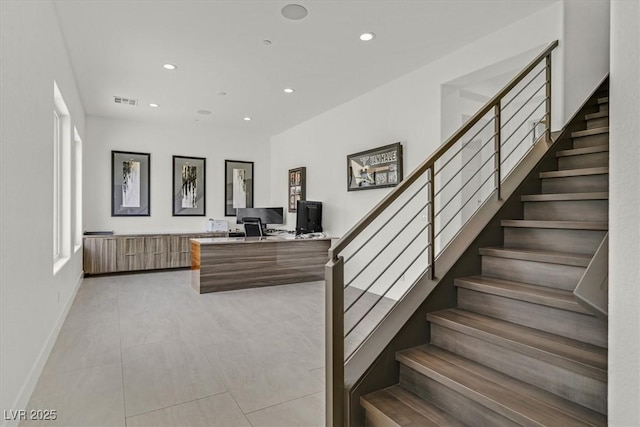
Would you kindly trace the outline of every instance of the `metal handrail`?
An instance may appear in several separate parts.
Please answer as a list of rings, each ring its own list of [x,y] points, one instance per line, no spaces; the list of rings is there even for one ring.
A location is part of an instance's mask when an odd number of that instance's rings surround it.
[[[510,91],[532,71],[543,59],[547,59],[553,49],[559,45],[557,40],[549,45],[546,49],[537,56],[516,76],[501,90],[492,98],[477,112],[455,133],[430,156],[424,161],[406,178],[401,182],[380,202],[362,219],[355,225],[337,242],[330,248],[329,253],[331,259],[335,259],[340,252],[365,229],[370,222],[376,218],[415,181],[434,165],[437,160],[454,144],[463,136],[482,118],[497,105],[504,96]]]
[[[537,127],[542,122],[546,124],[545,137],[550,141],[551,123],[551,53],[558,45],[558,41],[553,41],[539,54],[411,173],[391,191],[363,218],[329,249],[329,261],[326,267],[327,351],[326,375],[327,403],[327,426],[341,427],[345,419],[345,402],[346,396],[344,386],[345,360],[350,360],[366,341],[356,342],[345,359],[345,341],[387,294],[396,288],[398,281],[408,272],[417,280],[427,274],[431,281],[435,279],[436,257],[442,253],[442,243],[436,254],[436,238],[443,239],[442,234],[457,216],[480,194],[478,202],[496,195],[499,201],[502,197],[503,165]],[[493,122],[493,133],[470,158],[459,162],[464,163],[444,185],[436,182],[436,177],[475,138]],[[401,271],[388,287],[386,277],[382,286],[376,287],[377,298],[364,314],[357,313],[353,323],[345,332],[345,315],[395,264]],[[436,198],[487,146],[493,139],[494,145],[493,152],[469,178],[462,175],[460,181],[465,181],[446,202]],[[493,159],[494,165],[491,172],[475,190],[471,196],[461,195],[463,203],[448,220],[443,212]],[[388,264],[380,256],[413,222],[422,211],[427,222],[410,240],[387,255],[391,260]],[[512,115],[503,122],[504,110],[545,71],[545,83],[535,90]],[[375,277],[352,302],[345,308],[345,288],[357,288],[351,284],[365,271],[371,271]],[[353,266],[357,271],[345,285],[345,263],[354,258],[365,246],[376,248],[363,267]],[[501,133],[507,132],[506,126],[534,99],[544,87],[545,91],[543,99],[520,123],[504,140]],[[526,131],[521,127],[545,104],[544,114],[505,157],[503,152],[511,138],[519,132]],[[395,235],[390,240],[380,244],[372,240],[392,222],[402,226],[394,228]],[[416,256],[404,267],[405,252],[423,235],[426,241]],[[405,209],[424,190],[426,186],[426,200],[420,203],[421,208],[413,215]],[[342,257],[341,252],[366,230],[370,230],[368,237],[355,244],[359,247]],[[384,212],[391,211],[391,205],[406,193],[411,196],[405,201],[399,200],[389,218],[373,223]],[[426,176],[426,180],[413,194],[408,191],[414,183]],[[371,331],[365,330],[365,341],[381,325],[378,318]],[[451,238],[447,236],[445,246],[451,243],[463,225],[458,225]],[[414,270],[414,265],[428,250],[427,259]],[[380,257],[382,271],[373,273],[372,269]],[[476,125],[486,118],[486,123],[469,138]],[[444,155],[453,153],[442,166],[436,164]],[[541,63],[545,66],[529,79],[530,75]],[[514,96],[510,92],[527,79]],[[504,165],[504,173],[509,174],[513,169]],[[493,177],[495,182],[492,188],[486,185]],[[457,142],[462,142],[460,148],[452,149]],[[489,195],[479,192],[485,188],[490,191]],[[436,216],[440,216],[440,223],[436,225]],[[390,276],[396,276],[394,269]]]

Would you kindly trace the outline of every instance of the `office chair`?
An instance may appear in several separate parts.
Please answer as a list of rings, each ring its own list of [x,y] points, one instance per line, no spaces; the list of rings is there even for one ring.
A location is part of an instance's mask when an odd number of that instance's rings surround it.
[[[245,229],[245,235],[248,237],[263,237],[263,229],[261,219],[256,217],[245,217],[242,219]]]

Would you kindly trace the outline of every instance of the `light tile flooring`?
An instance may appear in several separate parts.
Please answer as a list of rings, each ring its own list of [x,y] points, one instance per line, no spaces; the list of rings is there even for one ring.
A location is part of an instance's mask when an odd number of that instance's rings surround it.
[[[57,421],[24,423],[20,426],[150,426],[288,427],[324,426],[324,282],[318,282],[198,295],[189,285],[190,271],[172,271],[142,274],[89,278],[84,280],[50,356],[29,405],[29,409],[56,409]]]

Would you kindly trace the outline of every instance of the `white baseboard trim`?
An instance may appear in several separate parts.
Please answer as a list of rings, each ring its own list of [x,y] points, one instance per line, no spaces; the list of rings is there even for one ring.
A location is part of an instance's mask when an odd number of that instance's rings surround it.
[[[42,348],[42,349],[35,363],[30,371],[24,384],[17,397],[12,409],[26,409],[30,399],[34,391],[47,360],[57,339],[60,331],[64,323],[84,277],[84,272],[81,271],[76,284],[71,294],[59,316]],[[1,427],[17,427],[21,420],[5,420],[3,416]]]

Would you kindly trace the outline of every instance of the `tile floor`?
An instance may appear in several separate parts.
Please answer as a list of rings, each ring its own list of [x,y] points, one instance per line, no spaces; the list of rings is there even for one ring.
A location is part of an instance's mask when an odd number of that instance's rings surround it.
[[[324,426],[324,282],[318,282],[198,295],[189,285],[190,271],[167,272],[88,278],[84,280],[31,399],[28,409],[57,409],[57,421],[24,423],[20,426],[150,426],[288,427]]]

